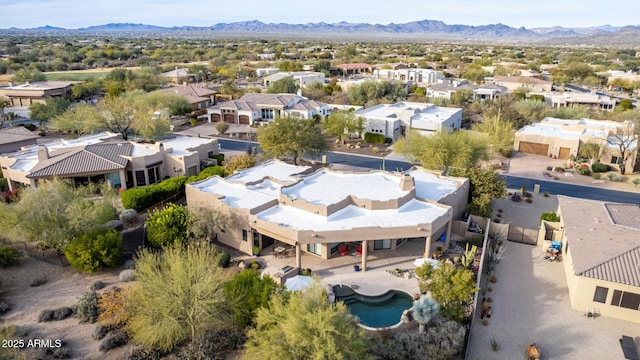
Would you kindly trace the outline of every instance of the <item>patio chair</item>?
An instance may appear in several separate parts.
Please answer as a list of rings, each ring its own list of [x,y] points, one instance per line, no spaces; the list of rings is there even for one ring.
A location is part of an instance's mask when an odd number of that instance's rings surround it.
[[[357,255],[362,255],[362,245],[359,245],[356,250],[355,253]]]
[[[346,245],[341,245],[339,246],[338,247],[339,251],[341,256],[344,256],[348,254],[349,253],[347,249]]]

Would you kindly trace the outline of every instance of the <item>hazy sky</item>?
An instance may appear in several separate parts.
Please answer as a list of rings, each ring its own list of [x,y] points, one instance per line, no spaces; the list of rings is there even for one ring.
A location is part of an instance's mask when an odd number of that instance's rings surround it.
[[[239,0],[235,1],[211,0],[0,0],[0,28],[29,28],[47,25],[69,28],[76,28],[109,23],[126,22],[165,26],[195,25],[202,26],[231,22],[257,20],[267,23],[272,22],[302,23],[313,22],[333,22],[402,23],[426,19],[443,21],[448,24],[482,25],[500,23],[515,27],[523,26],[527,28],[555,26],[576,27],[597,26],[607,24],[618,26],[639,24],[640,0],[627,0],[611,3],[600,0],[421,0],[325,0],[321,1],[283,0]]]

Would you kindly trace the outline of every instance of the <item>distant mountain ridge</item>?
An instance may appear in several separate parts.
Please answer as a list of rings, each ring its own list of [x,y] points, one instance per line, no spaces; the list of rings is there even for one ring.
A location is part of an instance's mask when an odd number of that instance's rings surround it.
[[[300,34],[304,35],[333,34],[340,34],[360,36],[426,35],[435,38],[439,37],[451,39],[480,39],[484,40],[497,39],[512,40],[516,39],[532,41],[555,39],[588,38],[625,32],[640,32],[638,26],[615,27],[608,25],[584,28],[567,28],[559,26],[553,27],[527,29],[523,27],[515,28],[500,23],[476,26],[457,24],[450,25],[438,20],[423,20],[397,24],[391,23],[386,25],[378,24],[341,22],[335,23],[328,23],[324,22],[300,24],[282,23],[265,23],[256,20],[229,23],[220,23],[209,26],[179,26],[167,27],[143,24],[121,23],[112,23],[76,29],[65,29],[51,26],[47,26],[30,29],[7,29],[13,31],[84,32],[194,32],[266,34]],[[631,36],[627,34],[625,38]]]

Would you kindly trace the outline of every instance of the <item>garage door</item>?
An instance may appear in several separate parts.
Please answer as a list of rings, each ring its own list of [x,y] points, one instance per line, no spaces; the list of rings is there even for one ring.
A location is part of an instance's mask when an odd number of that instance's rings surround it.
[[[547,144],[535,143],[529,142],[525,142],[521,141],[519,144],[519,151],[525,153],[540,155],[546,156],[548,155],[548,151],[549,145]]]
[[[250,124],[250,121],[249,116],[245,115],[240,115],[239,118],[239,123],[242,124]]]
[[[570,148],[562,147],[560,147],[559,152],[558,158],[561,159],[569,159],[570,157]]]
[[[235,116],[232,114],[225,114],[223,115],[224,119],[224,122],[229,123],[235,123]]]
[[[220,114],[212,114],[212,122],[219,122],[220,120]]]

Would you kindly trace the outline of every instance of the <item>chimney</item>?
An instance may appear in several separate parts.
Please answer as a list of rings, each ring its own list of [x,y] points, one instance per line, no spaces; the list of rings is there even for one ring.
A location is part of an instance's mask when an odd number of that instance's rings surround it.
[[[45,145],[39,145],[38,148],[38,159],[39,161],[43,161],[48,159],[50,158],[49,154],[48,149]]]
[[[400,187],[401,191],[408,191],[412,190],[415,186],[414,180],[412,176],[409,174],[403,174],[400,181]]]
[[[186,88],[188,84],[186,81],[184,82],[182,82],[183,87],[185,87]]]

